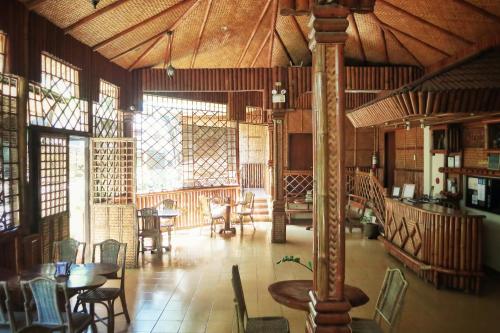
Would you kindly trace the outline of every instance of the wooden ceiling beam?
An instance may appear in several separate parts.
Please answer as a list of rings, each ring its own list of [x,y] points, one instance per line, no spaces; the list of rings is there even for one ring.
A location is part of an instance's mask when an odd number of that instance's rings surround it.
[[[450,37],[454,38],[463,42],[469,45],[474,44],[471,41],[453,32],[443,28],[433,23],[411,13],[384,0],[378,0],[377,3],[382,4],[387,7],[390,8],[404,16],[409,17],[417,21],[422,24],[430,27],[441,32],[442,33]]]
[[[373,13],[371,13],[372,17],[374,17],[380,25],[388,29],[392,32],[396,32],[401,34],[431,49],[448,57],[452,55],[422,40],[403,31],[395,27],[390,25],[383,22]]]
[[[384,48],[384,52],[386,63],[390,63],[390,61],[389,57],[387,41],[386,36],[384,29],[380,26],[379,26],[383,42]]]
[[[274,31],[274,32],[277,39],[284,50],[288,58],[292,65],[294,65],[294,62],[289,51],[288,50],[277,30]]]
[[[500,17],[482,8],[470,3],[470,2],[463,0],[451,0],[454,2],[482,16],[486,17],[491,20],[497,23],[498,25],[500,22]]]
[[[99,9],[95,11],[90,15],[84,17],[78,21],[70,25],[63,30],[65,34],[67,34],[79,27],[96,18],[126,3],[131,0],[118,0],[105,7]]]
[[[179,24],[201,3],[201,0],[196,0],[189,8],[189,9],[184,12],[170,27],[150,38],[137,44],[132,47],[109,59],[110,61],[114,61],[120,58],[130,52],[162,36],[165,36],[168,31],[172,31],[176,29]]]
[[[201,44],[202,37],[205,30],[208,19],[212,6],[213,0],[208,0],[208,3],[204,18],[201,27],[198,37],[197,36],[196,46],[194,49],[193,54],[191,60],[190,68],[193,68],[195,63],[199,48]]]
[[[160,17],[161,17],[173,11],[190,1],[197,1],[195,0],[182,0],[157,14],[146,19],[118,33],[107,39],[96,44],[92,48],[94,52],[102,48],[121,37],[137,29],[146,25]]]
[[[268,40],[271,36],[272,35],[272,31],[270,30],[263,41],[253,61],[252,62],[250,67],[254,67],[255,64],[257,60],[261,54],[265,46],[266,45]]]
[[[272,15],[272,19],[271,30],[272,32],[276,31],[276,27],[278,15],[278,8],[279,4],[278,0],[273,0],[274,2],[274,6]],[[274,47],[274,43],[275,37],[274,39],[274,34],[272,34],[270,44],[271,42],[268,58],[268,66],[272,68],[272,56]]]
[[[267,12],[269,7],[272,2],[272,0],[268,0],[268,1],[265,6],[261,13],[257,22],[253,29],[249,39],[246,44],[244,49],[237,63],[236,68],[240,67],[242,62],[248,51],[249,47],[255,36]]]
[[[353,24],[353,28],[357,38],[359,42],[359,46],[361,51],[363,62],[366,62],[367,60],[366,54],[364,48],[359,31],[354,14],[351,14],[350,16],[352,20]]]
[[[48,0],[31,0],[26,2],[25,3],[25,4],[28,10],[32,10],[39,6],[40,5],[47,1]]]
[[[418,65],[422,68],[424,68],[424,66],[420,60],[406,47],[392,31],[388,29],[389,30],[385,30],[392,35],[392,36],[396,41],[398,45],[402,48],[409,54],[411,58],[413,58]],[[382,26],[379,27],[383,28]]]
[[[160,42],[166,36],[162,35],[164,36],[160,36],[139,56],[128,68],[129,71],[133,70],[136,65],[137,64],[149,54]]]

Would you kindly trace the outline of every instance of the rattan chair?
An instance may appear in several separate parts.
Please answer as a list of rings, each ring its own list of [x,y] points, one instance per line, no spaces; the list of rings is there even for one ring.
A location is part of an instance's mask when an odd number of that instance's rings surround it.
[[[211,238],[216,229],[216,223],[224,223],[225,219],[225,212],[221,207],[220,209],[216,208],[214,209],[213,205],[212,200],[205,196],[199,196],[199,199],[201,211],[204,220],[210,223],[210,232]]]
[[[250,220],[253,226],[254,230],[256,230],[256,229],[253,217],[254,208],[255,194],[249,191],[245,193],[245,196],[243,201],[239,203],[236,213],[238,217],[241,231],[243,231],[243,222],[246,217],[250,218]]]
[[[86,243],[77,241],[77,240],[71,238],[65,240],[57,241],[53,242],[53,249],[52,256],[53,262],[59,261],[63,261],[67,262],[76,263],[78,258],[78,254],[81,247],[81,262],[84,263],[85,261],[85,253]]]
[[[7,288],[7,282],[3,281],[0,281],[0,333],[7,332],[16,332],[26,326],[26,317],[24,312],[13,312],[11,305],[9,292]]]
[[[349,229],[350,234],[353,228],[359,228],[363,231],[363,225],[362,221],[368,202],[368,200],[362,197],[352,194],[348,194],[348,201],[346,209],[346,225]]]
[[[139,228],[138,232],[139,244],[136,255],[138,259],[139,253],[144,253],[146,250],[144,244],[144,239],[148,238],[152,240],[154,246],[151,249],[152,252],[155,247],[159,255],[162,253],[162,249],[160,229],[160,222],[156,208],[144,208],[139,211],[140,215],[139,220],[140,218]]]
[[[71,306],[68,295],[68,291],[65,283],[59,283],[52,279],[44,277],[38,277],[29,281],[21,281],[21,287],[24,297],[24,305],[26,314],[27,328],[22,331],[36,331],[41,332],[44,330],[48,330],[52,332],[61,332],[74,333],[83,332],[91,325],[92,321],[91,315],[83,313],[76,313],[71,311]],[[63,292],[65,312],[61,312],[59,306],[58,299],[59,291]],[[36,320],[33,320],[31,313],[31,306],[33,300],[36,308]]]
[[[238,265],[232,265],[232,283],[235,296],[234,300],[237,320],[238,333],[285,333],[289,332],[289,324],[287,319],[283,317],[257,317],[249,318],[245,302],[241,280]]]
[[[354,318],[351,324],[352,332],[355,333],[362,333],[383,332],[380,326],[383,323],[389,327],[389,332],[393,332],[395,324],[398,318],[406,292],[408,284],[401,270],[397,269],[387,269],[381,290],[378,297],[373,318],[374,319],[366,319]]]
[[[109,239],[98,244],[94,244],[92,261],[96,263],[96,250],[99,249],[99,254],[100,258],[99,262],[117,264],[121,266],[121,271],[117,274],[110,276],[106,276],[110,279],[120,280],[120,288],[99,288],[88,291],[78,296],[78,300],[85,304],[90,304],[90,313],[93,319],[98,318],[92,323],[95,330],[95,321],[106,323],[107,322],[108,332],[114,332],[114,317],[121,315],[125,315],[127,323],[131,323],[127,307],[125,295],[125,265],[127,244],[119,242],[115,240]],[[102,304],[107,310],[107,317],[103,318],[99,318],[95,313],[95,304]],[[119,298],[122,304],[123,311],[119,313],[114,313],[114,303]]]

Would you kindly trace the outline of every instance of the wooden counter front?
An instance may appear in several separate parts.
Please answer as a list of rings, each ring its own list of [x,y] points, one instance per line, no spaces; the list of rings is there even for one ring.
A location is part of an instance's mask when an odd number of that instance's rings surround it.
[[[413,204],[386,198],[386,220],[384,242],[387,251],[397,258],[423,278],[433,283],[437,287],[444,287],[462,290],[479,292],[482,269],[482,228],[483,216],[475,215],[470,215],[460,211],[433,204]]]

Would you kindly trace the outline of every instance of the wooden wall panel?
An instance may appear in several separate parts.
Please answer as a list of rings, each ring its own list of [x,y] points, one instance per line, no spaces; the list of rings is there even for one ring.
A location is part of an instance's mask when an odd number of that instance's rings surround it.
[[[475,122],[471,123],[465,123],[462,125],[463,131],[462,140],[464,148],[463,163],[463,167],[470,168],[487,168],[487,153],[484,148],[485,146],[485,127],[483,123],[479,122]]]

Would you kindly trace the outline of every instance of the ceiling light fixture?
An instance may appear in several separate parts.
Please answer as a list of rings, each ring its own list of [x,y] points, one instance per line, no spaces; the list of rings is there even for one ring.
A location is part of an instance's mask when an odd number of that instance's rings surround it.
[[[172,49],[173,35],[173,31],[168,31],[167,34],[168,38],[168,42],[165,54],[164,65],[164,69],[166,70],[168,77],[172,78],[173,77],[175,73],[175,69],[172,64]],[[168,61],[168,66],[167,63],[167,59]]]
[[[101,0],[90,0],[90,1],[94,7],[95,10],[97,6],[100,1]]]

